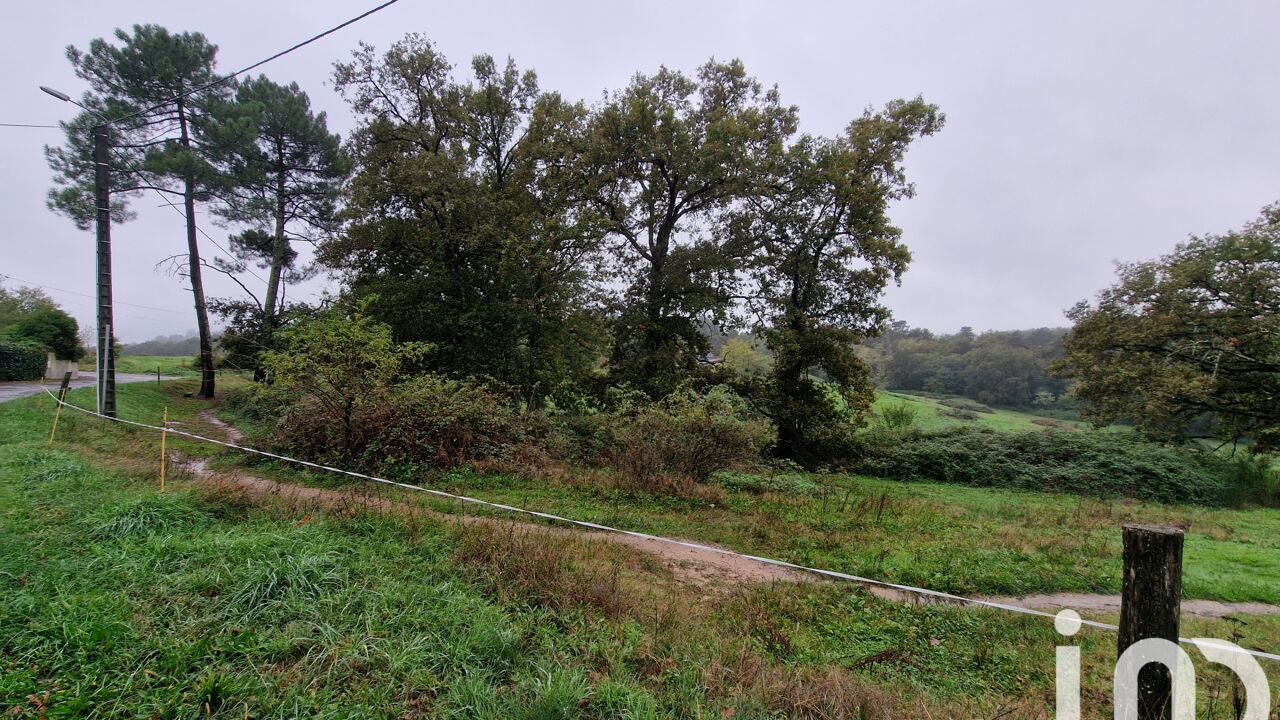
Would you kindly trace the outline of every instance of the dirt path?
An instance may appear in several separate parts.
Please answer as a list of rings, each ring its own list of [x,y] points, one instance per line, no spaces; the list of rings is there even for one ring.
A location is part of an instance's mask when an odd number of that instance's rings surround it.
[[[741,585],[774,582],[813,583],[829,581],[814,574],[762,563],[743,557],[615,533],[582,530],[480,516],[438,513],[407,502],[387,498],[383,494],[307,487],[268,479],[237,471],[213,471],[205,460],[178,460],[194,475],[237,488],[257,497],[282,499],[288,502],[331,509],[367,509],[415,513],[453,522],[492,525],[532,532],[618,544],[648,553],[656,558],[678,578],[710,593],[723,593]],[[1004,604],[1049,611],[1068,608],[1087,613],[1119,613],[1120,596],[1089,594],[1061,593],[1020,597],[983,597],[975,598]],[[1279,615],[1280,606],[1252,602],[1230,603],[1207,600],[1183,600],[1183,615],[1213,618],[1239,614]],[[881,598],[900,602],[933,603],[946,601],[873,585],[863,585],[864,589]],[[200,417],[224,434],[226,442],[237,443],[243,439],[241,432],[205,410]]]
[[[437,513],[406,502],[389,499],[382,494],[315,488],[280,482],[240,472],[213,471],[205,460],[186,460],[181,463],[195,475],[216,480],[224,485],[233,485],[256,496],[277,498],[290,502],[336,509],[359,508],[416,513],[454,522],[500,526],[506,529],[514,527],[521,532],[533,532],[619,544],[653,555],[678,578],[706,591],[719,592],[745,584],[777,582],[818,583],[822,579],[807,573],[761,563],[741,557],[614,533],[581,530],[473,515]],[[244,438],[240,432],[206,410],[201,417],[222,432],[227,442],[237,443]]]
[[[996,602],[1049,611],[1068,609],[1086,612],[1120,613],[1120,596],[1073,593],[1058,593],[1024,596],[1026,597],[984,598]],[[1280,606],[1257,602],[1225,602],[1210,600],[1190,600],[1184,599],[1181,604],[1182,614],[1200,617],[1221,618],[1231,615],[1280,615]]]

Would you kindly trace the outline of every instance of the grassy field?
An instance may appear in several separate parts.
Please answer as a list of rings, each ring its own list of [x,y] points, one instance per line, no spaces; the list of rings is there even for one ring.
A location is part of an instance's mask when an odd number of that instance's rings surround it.
[[[878,392],[874,408],[878,413],[891,406],[904,405],[914,410],[916,414],[916,425],[926,431],[958,426],[985,426],[997,430],[1043,430],[1047,423],[1057,427],[1085,428],[1086,424],[1078,421],[1054,419],[1032,413],[991,407],[992,412],[979,412],[974,419],[962,419],[948,414],[952,409],[933,398],[910,394],[882,390]]]
[[[198,374],[197,370],[192,364],[193,358],[189,356],[160,356],[138,355],[121,355],[116,358],[116,366],[117,372],[126,373],[155,373],[158,367],[162,374],[170,376],[194,376]],[[95,357],[91,353],[80,362],[81,369],[91,371],[95,369]]]
[[[16,717],[279,717],[600,718],[935,717],[1050,717],[1053,694],[1053,648],[1060,639],[1045,620],[955,608],[886,604],[846,585],[776,586],[707,594],[620,547],[460,529],[453,523],[395,517],[327,515],[285,505],[259,505],[187,482],[160,496],[155,483],[158,437],[76,414],[64,414],[54,449],[43,447],[52,409],[46,397],[0,404],[0,654],[0,708]],[[457,489],[642,529],[646,528],[853,569],[867,567],[937,587],[979,592],[1114,588],[1118,522],[1127,517],[1189,524],[1187,591],[1190,596],[1274,599],[1279,513],[1100,503],[1076,498],[826,476],[721,476],[721,489],[702,500],[674,500],[599,489],[570,478],[554,481],[454,473],[440,480]],[[180,397],[191,381],[121,387],[121,417],[155,423],[163,410],[198,431],[205,402]],[[1280,646],[1280,617],[1189,622],[1183,633],[1227,638],[1273,650]],[[1103,717],[1115,637],[1088,629],[1083,634],[1087,710]],[[1205,668],[1198,691],[1218,709],[1205,717],[1228,717],[1224,676]],[[174,447],[187,454],[217,454],[215,449],[175,438]],[[256,471],[316,483],[329,480],[262,467]],[[70,399],[87,403],[93,390],[77,390]]]

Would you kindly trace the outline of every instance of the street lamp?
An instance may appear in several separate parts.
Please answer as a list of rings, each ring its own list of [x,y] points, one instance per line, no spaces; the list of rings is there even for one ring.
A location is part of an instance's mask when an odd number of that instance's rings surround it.
[[[109,417],[116,417],[115,361],[112,343],[113,314],[111,264],[109,151],[107,121],[101,114],[84,106],[65,93],[45,86],[39,86],[43,92],[62,101],[72,103],[98,117],[102,122],[92,127],[97,249],[97,335],[98,339],[97,358],[97,386],[98,412]]]

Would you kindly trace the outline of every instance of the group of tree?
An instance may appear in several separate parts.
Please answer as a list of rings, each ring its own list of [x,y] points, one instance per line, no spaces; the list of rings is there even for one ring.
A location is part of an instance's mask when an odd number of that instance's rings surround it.
[[[434,371],[488,380],[535,409],[605,384],[635,388],[655,399],[718,374],[705,326],[749,328],[776,358],[765,378],[750,389],[753,399],[777,424],[783,453],[834,417],[841,406],[814,378],[825,375],[856,410],[870,405],[869,369],[854,352],[854,343],[877,332],[888,318],[879,294],[902,275],[911,257],[887,215],[888,205],[913,193],[900,164],[912,140],[938,131],[944,120],[936,107],[918,99],[894,102],[856,118],[836,138],[801,134],[797,110],[749,75],[739,61],[706,63],[692,76],[670,68],[635,76],[626,87],[589,106],[541,89],[534,73],[483,55],[473,60],[469,79],[461,80],[431,42],[412,34],[382,54],[365,45],[335,70],[335,87],[349,101],[360,122],[350,144],[356,169],[346,195],[345,230],[322,243],[320,258],[343,273],[350,292],[401,341],[422,342],[433,348],[424,360]]]
[[[70,217],[79,227],[88,228],[94,220],[92,132],[97,125],[108,129],[113,222],[131,220],[130,201],[143,192],[157,192],[185,218],[185,251],[173,256],[175,270],[191,285],[202,374],[199,396],[214,396],[213,338],[202,272],[207,269],[223,272],[239,282],[246,296],[211,304],[216,311],[240,319],[241,340],[267,349],[285,305],[285,286],[306,272],[296,264],[295,240],[311,241],[332,230],[338,193],[349,166],[337,136],[327,131],[325,115],[311,111],[308,97],[296,84],[280,85],[261,75],[240,80],[216,74],[217,47],[196,32],[173,33],[156,25],[138,25],[129,32],[117,30],[112,41],[96,38],[84,51],[70,46],[66,53],[78,76],[89,85],[79,102],[86,110],[65,125],[66,145],[45,148],[56,182],[49,196],[49,207]],[[221,225],[239,229],[230,239],[232,257],[209,263],[201,252],[196,206],[206,206]],[[255,292],[238,276],[254,264],[267,271],[264,287]]]
[[[157,191],[185,217],[185,250],[175,255],[193,291],[204,397],[214,393],[210,307],[227,321],[223,350],[258,368],[263,354],[277,349],[280,327],[312,311],[287,299],[287,287],[315,270],[301,263],[297,242],[316,243],[320,262],[343,276],[345,297],[388,326],[394,340],[421,348],[413,368],[488,383],[527,409],[581,402],[608,387],[626,387],[657,400],[683,388],[731,380],[778,428],[778,450],[796,456],[811,439],[868,410],[874,372],[888,388],[958,394],[989,404],[1021,406],[1058,400],[1071,384],[1095,421],[1127,418],[1141,429],[1168,438],[1195,426],[1267,446],[1277,441],[1280,211],[1274,206],[1238,233],[1193,238],[1159,261],[1121,266],[1119,284],[1071,311],[1074,329],[939,334],[890,323],[881,292],[901,278],[911,258],[887,212],[891,204],[914,194],[901,163],[912,141],[940,130],[944,116],[921,98],[894,101],[856,117],[833,138],[800,132],[799,111],[747,73],[740,61],[710,61],[691,74],[663,67],[588,105],[540,88],[535,72],[480,54],[463,78],[427,39],[411,34],[382,53],[365,44],[335,68],[333,83],[356,115],[357,129],[344,145],[296,84],[217,75],[216,48],[204,36],[145,25],[66,53],[88,88],[80,100],[87,110],[65,125],[67,144],[45,149],[56,178],[49,205],[86,229],[94,219],[92,129],[108,129],[114,222],[131,219],[130,200]],[[208,262],[200,252],[197,205],[230,233],[231,256]],[[236,279],[244,295],[206,301],[201,271],[212,269]],[[3,319],[23,300],[7,292],[0,304]],[[243,276],[266,270],[256,290]]]
[[[868,344],[869,353],[881,384],[891,390],[928,392],[964,396],[985,404],[1012,407],[1022,407],[1051,405],[1060,401],[1069,389],[1069,381],[1050,372],[1050,364],[1064,356],[1062,340],[1068,330],[1056,328],[976,333],[969,327],[961,328],[957,333],[937,335],[925,329],[912,328],[897,320],[881,336]]]
[[[911,258],[887,214],[888,205],[913,193],[900,164],[912,140],[938,131],[944,120],[937,108],[918,98],[864,112],[834,138],[799,133],[799,113],[734,62],[707,62],[692,75],[666,68],[636,77],[592,106],[542,90],[533,72],[482,54],[463,81],[429,41],[412,34],[382,53],[363,45],[334,72],[334,85],[356,114],[359,127],[344,147],[297,86],[217,75],[216,48],[203,36],[145,24],[66,53],[87,86],[83,114],[65,124],[67,143],[46,151],[56,178],[49,205],[87,229],[94,217],[91,129],[102,124],[110,133],[113,220],[130,220],[129,202],[143,192],[157,192],[182,213],[186,227],[181,275],[192,285],[202,369],[201,397],[215,390],[209,307],[228,320],[223,349],[249,359],[269,350],[284,319],[307,314],[287,306],[284,289],[310,270],[299,266],[295,241],[320,241],[320,260],[344,275],[347,294],[392,328],[397,341],[428,344],[427,369],[492,382],[531,409],[611,385],[630,385],[656,399],[716,373],[705,326],[750,328],[777,359],[754,398],[777,422],[784,447],[831,417],[839,405],[814,379],[814,372],[831,379],[852,408],[870,403],[869,371],[851,346],[878,331],[889,315],[878,299],[886,284],[898,281]],[[209,263],[200,252],[197,204],[236,233],[229,238],[234,257]],[[240,281],[245,296],[206,302],[202,272],[212,268]],[[260,298],[241,277],[253,264],[268,272]]]
[[[62,360],[77,360],[85,353],[80,343],[78,322],[39,289],[21,287],[13,289],[0,286],[0,351],[0,380],[35,379],[44,374],[47,352]]]

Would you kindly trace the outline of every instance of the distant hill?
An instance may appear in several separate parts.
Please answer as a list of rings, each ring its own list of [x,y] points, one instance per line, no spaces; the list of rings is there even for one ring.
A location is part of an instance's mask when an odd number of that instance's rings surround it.
[[[196,333],[159,336],[143,342],[123,345],[121,352],[124,355],[175,356],[190,356],[196,354],[199,349],[199,339]]]

